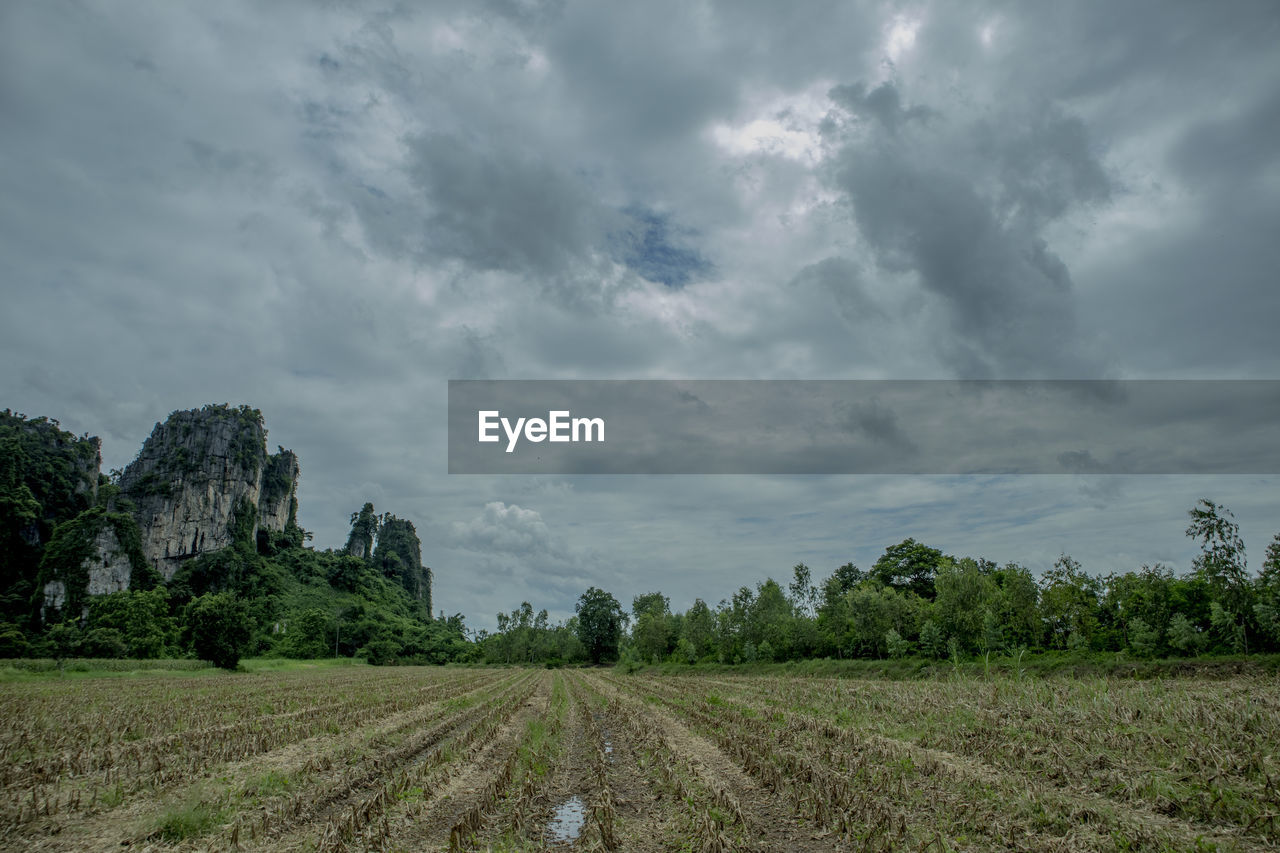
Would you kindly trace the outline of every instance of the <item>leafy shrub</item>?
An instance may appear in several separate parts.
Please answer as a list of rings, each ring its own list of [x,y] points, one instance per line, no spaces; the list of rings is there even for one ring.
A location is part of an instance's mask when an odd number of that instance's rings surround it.
[[[229,593],[212,593],[193,599],[186,609],[185,618],[193,649],[199,657],[225,669],[234,669],[249,648],[254,628],[246,603]]]

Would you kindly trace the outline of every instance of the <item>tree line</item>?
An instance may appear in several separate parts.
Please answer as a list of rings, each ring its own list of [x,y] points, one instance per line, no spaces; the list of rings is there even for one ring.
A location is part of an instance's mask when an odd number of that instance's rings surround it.
[[[729,664],[823,658],[960,658],[1025,650],[1124,651],[1141,658],[1280,651],[1280,533],[1269,544],[1259,574],[1250,574],[1240,530],[1228,508],[1202,498],[1190,512],[1186,535],[1200,546],[1189,572],[1179,575],[1161,564],[1103,576],[1092,575],[1066,554],[1039,578],[1017,563],[998,564],[982,558],[957,558],[910,538],[888,548],[867,571],[847,562],[818,583],[807,564],[796,564],[785,587],[771,577],[740,589],[714,607],[699,598],[685,611],[672,611],[669,598],[658,591],[635,596],[628,611],[610,593],[592,587],[578,599],[575,616],[552,625],[545,610],[535,613],[528,601],[508,614],[498,614],[496,632],[477,635],[478,657],[494,663],[661,662]]]

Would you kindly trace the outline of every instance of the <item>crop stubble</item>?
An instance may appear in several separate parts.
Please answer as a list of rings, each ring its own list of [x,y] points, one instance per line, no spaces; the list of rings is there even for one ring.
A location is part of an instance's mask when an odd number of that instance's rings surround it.
[[[1279,688],[1275,678],[1258,676],[1149,682],[1115,679],[964,679],[892,682],[758,676],[624,675],[605,670],[468,670],[425,668],[353,668],[220,677],[55,680],[0,684],[0,848],[16,850],[771,850],[1267,850],[1280,846]],[[568,803],[583,805],[583,825],[569,834],[552,832],[552,817]]]

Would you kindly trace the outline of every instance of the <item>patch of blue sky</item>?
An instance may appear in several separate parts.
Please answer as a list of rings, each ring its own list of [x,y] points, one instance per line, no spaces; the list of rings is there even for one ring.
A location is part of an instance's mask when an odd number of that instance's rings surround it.
[[[682,238],[691,236],[692,232],[671,226],[669,215],[638,207],[629,207],[622,211],[630,220],[629,228],[611,236],[614,258],[645,278],[674,289],[682,288],[694,280],[710,273],[713,268],[713,264],[695,248],[689,247]]]

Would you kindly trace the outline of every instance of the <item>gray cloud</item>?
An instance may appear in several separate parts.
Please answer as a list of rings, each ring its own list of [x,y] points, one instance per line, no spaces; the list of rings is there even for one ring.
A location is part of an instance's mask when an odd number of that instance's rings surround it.
[[[1270,538],[1276,490],[1267,478],[1163,479],[1101,487],[1088,478],[1005,480],[785,478],[451,478],[445,475],[445,386],[449,377],[602,378],[1276,377],[1280,364],[1271,317],[1280,314],[1276,121],[1275,3],[1085,2],[1053,5],[817,3],[804,10],[760,2],[628,6],[494,1],[482,7],[469,3],[111,5],[54,2],[6,5],[0,39],[0,406],[57,417],[71,429],[102,433],[108,468],[126,464],[167,411],[217,401],[262,407],[273,439],[302,455],[301,518],[322,546],[342,543],[350,512],[366,501],[419,522],[443,607],[483,617],[527,598],[565,615],[588,582],[627,596],[658,587],[684,606],[806,559],[819,571],[911,535],[949,550],[1043,564],[1067,549],[1098,569],[1184,558],[1179,522],[1202,491],[1233,506],[1251,542]],[[535,510],[568,559],[465,549],[452,537],[493,503]]]
[[[499,270],[535,276],[557,274],[594,244],[592,226],[599,220],[588,192],[550,165],[509,148],[492,152],[481,150],[476,141],[445,135],[430,135],[412,140],[409,175],[415,187],[424,193],[431,208],[423,227],[427,255],[457,258],[482,271]]]
[[[917,275],[924,289],[944,300],[954,336],[942,343],[942,352],[956,360],[961,376],[1030,375],[1078,376],[1096,374],[1102,365],[1081,347],[1075,323],[1071,273],[1045,242],[1043,228],[1075,206],[1105,202],[1111,189],[1103,170],[1090,153],[1081,122],[1044,109],[1031,116],[1002,115],[998,124],[918,105],[905,108],[894,84],[886,82],[869,93],[862,83],[834,88],[829,96],[855,116],[870,115],[874,126],[828,127],[828,134],[842,146],[834,162],[832,180],[849,197],[857,224],[883,268]]]
[[[812,288],[829,293],[843,318],[851,324],[860,325],[870,320],[884,319],[885,314],[867,292],[862,271],[854,262],[842,257],[831,257],[802,268],[792,281],[792,286],[799,288]]]

